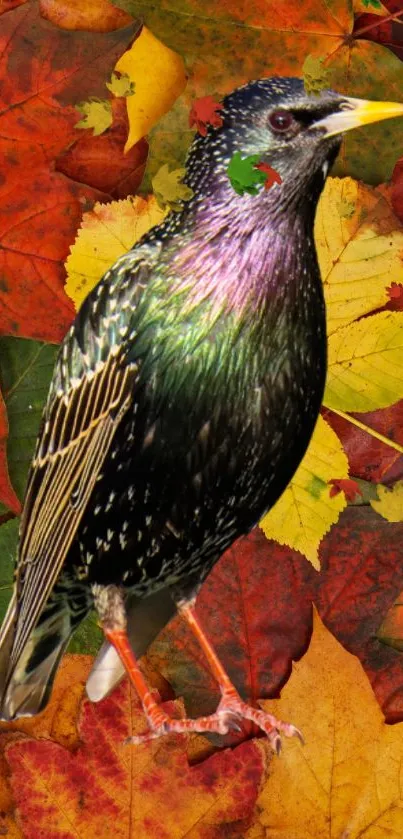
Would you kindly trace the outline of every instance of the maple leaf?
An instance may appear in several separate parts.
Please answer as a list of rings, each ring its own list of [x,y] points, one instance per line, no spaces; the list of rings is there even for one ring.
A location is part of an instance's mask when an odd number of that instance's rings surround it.
[[[193,195],[193,191],[190,187],[180,182],[186,173],[186,169],[184,168],[169,171],[168,165],[164,164],[159,170],[152,180],[152,184],[155,196],[159,204],[162,209],[168,208],[172,210],[178,211],[182,209],[182,202],[190,200]]]
[[[345,479],[330,479],[327,483],[331,485],[329,493],[329,497],[333,497],[339,493],[344,492],[347,501],[353,502],[359,494],[362,498],[362,492],[357,482],[352,479]]]
[[[110,92],[112,92],[115,97],[127,97],[132,96],[135,92],[135,83],[132,81],[127,73],[121,73],[114,71],[111,76],[110,82],[106,82],[106,86]]]
[[[390,100],[394,91],[397,100],[403,83],[403,65],[386,47],[353,35],[354,17],[351,4],[346,0],[331,0],[338,6],[336,15],[332,4],[320,0],[298,3],[287,0],[269,0],[254,5],[237,3],[233,0],[220,5],[219,16],[214,2],[200,16],[200,0],[187,0],[185,16],[179,3],[167,4],[159,0],[150,5],[146,0],[115,0],[119,6],[136,16],[141,15],[148,27],[185,60],[186,65],[191,68],[184,96],[177,100],[175,107],[160,120],[153,131],[143,190],[150,190],[151,179],[164,162],[172,168],[183,166],[194,132],[189,126],[189,109],[194,100],[208,95],[214,90],[220,98],[233,88],[265,75],[276,76],[296,76],[307,55],[326,56],[326,66],[329,71],[328,87],[351,96]],[[403,156],[403,141],[399,120],[390,120],[388,124],[374,125],[347,134],[343,139],[342,150],[337,162],[338,174],[348,174],[371,183],[383,182],[389,178],[397,157]],[[138,70],[145,75],[149,71],[145,62]]]
[[[6,759],[11,770],[11,786],[26,839],[35,839],[49,830],[65,839],[81,836],[110,839],[112,817],[114,839],[125,839],[134,832],[138,839],[160,838],[175,839],[191,835],[196,839],[208,836],[212,839],[220,839],[224,832],[241,839],[252,820],[254,809],[268,761],[264,747],[257,743],[244,743],[232,751],[226,750],[213,755],[197,765],[188,766],[186,737],[162,738],[156,750],[154,744],[134,749],[124,743],[125,736],[144,730],[146,718],[126,679],[115,692],[100,705],[93,705],[87,701],[83,703],[79,721],[79,744],[73,752],[50,740],[25,738],[9,743],[6,748]],[[165,706],[169,713],[178,714],[180,704],[169,702]]]
[[[73,181],[56,171],[56,159],[66,148],[70,148],[82,132],[75,128],[77,113],[74,106],[78,100],[103,95],[105,81],[122,51],[133,37],[134,27],[110,33],[62,31],[41,18],[38,3],[29,2],[3,15],[0,20],[0,48],[2,67],[1,103],[0,210],[0,271],[2,279],[2,292],[0,296],[0,333],[39,338],[56,342],[62,339],[74,315],[74,310],[63,290],[64,273],[63,265],[84,209],[88,209],[95,200],[104,200],[110,196],[82,181]],[[21,77],[19,57],[24,54],[24,73]]]
[[[330,73],[325,64],[325,56],[320,56],[308,55],[305,60],[302,67],[305,91],[309,94],[319,95],[322,90],[330,86]]]
[[[394,310],[403,310],[403,283],[398,283],[392,282],[390,287],[385,288],[388,294]]]
[[[203,136],[207,136],[207,129],[209,125],[216,128],[220,127],[223,123],[222,116],[217,112],[224,107],[210,95],[209,96],[201,97],[195,100],[192,105],[189,116],[189,127],[196,125],[197,131]]]
[[[76,108],[84,117],[76,124],[75,128],[93,129],[94,136],[98,136],[107,130],[112,123],[112,109],[110,100],[102,100],[93,97],[89,101],[76,104]]]
[[[387,520],[391,522],[398,522],[403,521],[403,481],[397,481],[392,488],[381,485],[377,485],[377,491],[378,499],[374,500],[370,499],[370,503],[374,510],[381,515]]]
[[[268,164],[262,162],[255,164],[255,168],[262,172],[266,175],[266,179],[263,185],[266,190],[270,189],[274,183],[282,184],[282,179],[278,172],[274,169]]]
[[[275,761],[271,765],[266,782],[257,802],[258,823],[245,833],[245,839],[253,839],[258,835],[324,839],[330,836],[358,838],[366,835],[378,838],[390,836],[400,837],[403,833],[403,802],[400,761],[390,759],[393,754],[400,754],[403,747],[403,725],[387,726],[374,698],[366,676],[355,656],[345,652],[315,614],[312,639],[307,654],[293,665],[293,672],[279,699],[262,705],[283,719],[292,718],[304,734],[306,744],[303,749],[295,743],[288,744],[286,760]],[[329,817],[332,825],[329,833]]]
[[[266,174],[255,167],[259,160],[259,155],[251,155],[243,158],[241,152],[235,152],[231,159],[226,171],[232,186],[238,195],[242,195],[246,192],[251,195],[255,195],[259,193],[259,188],[266,180]]]

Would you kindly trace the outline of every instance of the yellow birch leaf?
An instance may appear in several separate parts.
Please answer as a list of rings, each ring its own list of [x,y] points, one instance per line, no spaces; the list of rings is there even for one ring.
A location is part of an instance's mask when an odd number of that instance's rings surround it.
[[[149,31],[147,27],[143,26],[140,36],[135,40],[131,48],[121,56],[115,67],[115,72],[125,73],[135,86],[135,94],[127,99],[127,108],[129,123],[129,133],[125,148],[125,153],[151,130],[153,125],[166,113],[170,110],[175,101],[185,89],[187,79],[184,64],[182,57],[165,45]]]
[[[393,282],[403,283],[403,229],[391,206],[389,189],[383,186],[374,188],[348,178],[329,178],[320,200],[315,222],[315,237],[326,302],[328,335],[363,315],[382,307],[390,300],[386,288]]]
[[[110,101],[93,98],[89,100],[79,103],[74,107],[84,116],[75,126],[76,128],[93,129],[93,135],[98,136],[105,132],[111,126],[113,119],[112,109]]]
[[[375,410],[393,404],[403,397],[403,312],[385,311],[347,325],[329,337],[328,344],[328,369],[324,403],[328,407],[335,410],[364,412]]]
[[[66,262],[67,277],[65,290],[78,309],[86,296],[120,255],[125,253],[152,227],[161,223],[164,219],[167,213],[159,207],[155,197],[145,199],[137,196],[105,204],[96,203],[90,212],[85,213],[75,241],[70,250],[70,254]]]
[[[374,510],[384,518],[390,522],[398,522],[403,521],[403,481],[397,481],[392,488],[381,485],[376,486],[378,499],[370,499],[370,503]]]
[[[338,519],[347,502],[343,492],[330,498],[328,482],[331,478],[348,478],[348,461],[339,438],[325,420],[319,416],[309,447],[291,482],[275,505],[260,522],[260,526],[267,537],[299,551],[308,558],[315,568],[319,568],[318,550],[321,539]]]
[[[403,724],[387,725],[373,693],[368,679],[358,659],[344,649],[325,627],[315,613],[313,634],[308,651],[300,661],[294,664],[290,679],[282,690],[280,699],[261,702],[262,707],[284,720],[291,721],[303,732],[306,743],[303,747],[294,739],[288,740],[279,760],[272,760],[267,780],[257,802],[257,821],[245,835],[245,839],[337,839],[400,839],[403,835],[403,773],[401,756],[403,751]],[[262,832],[257,832],[258,823]]]

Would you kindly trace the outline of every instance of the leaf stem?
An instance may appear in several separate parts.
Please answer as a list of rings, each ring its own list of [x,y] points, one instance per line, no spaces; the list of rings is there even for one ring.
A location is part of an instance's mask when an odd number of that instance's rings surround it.
[[[384,23],[395,20],[395,21],[399,21],[403,14],[403,12],[395,12],[385,17],[380,17],[377,21],[370,24],[364,27],[353,33],[355,38],[362,35],[364,33],[371,30]]]
[[[367,426],[352,416],[340,410],[333,408],[329,408],[332,412],[343,418],[352,424],[356,425],[360,429],[379,440],[389,447],[393,448],[401,454],[403,454],[403,446],[396,442],[391,440],[375,430]]]

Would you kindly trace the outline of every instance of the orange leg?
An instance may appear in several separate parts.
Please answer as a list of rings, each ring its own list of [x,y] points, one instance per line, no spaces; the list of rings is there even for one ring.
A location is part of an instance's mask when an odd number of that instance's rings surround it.
[[[194,719],[173,719],[166,714],[156,700],[155,695],[149,688],[139,667],[131,647],[125,630],[104,628],[104,633],[109,642],[114,646],[126,670],[129,677],[137,692],[150,727],[149,731],[144,734],[127,738],[127,743],[143,743],[167,733],[184,733],[192,731],[203,732],[209,731],[221,734],[227,733],[231,727],[240,729],[235,720],[235,715],[230,711]]]
[[[217,710],[214,714],[196,719],[173,719],[167,715],[158,703],[143,677],[129,643],[125,629],[116,629],[104,628],[105,635],[111,644],[115,647],[138,694],[150,727],[149,731],[144,734],[128,738],[127,743],[143,743],[167,733],[184,733],[192,731],[225,734],[231,729],[240,730],[239,722],[242,718],[251,720],[266,733],[273,748],[279,753],[281,746],[281,734],[288,736],[297,735],[303,743],[302,735],[295,726],[278,720],[272,715],[250,706],[242,700],[229,678],[215,652],[200,626],[194,610],[194,601],[178,603],[179,611],[188,622],[197,638],[207,658],[210,668],[218,683],[222,697]]]
[[[303,735],[294,725],[283,722],[272,715],[249,705],[243,701],[229,678],[213,648],[198,621],[194,606],[194,600],[178,603],[178,609],[187,621],[198,640],[200,645],[204,652],[209,663],[211,671],[218,683],[222,697],[216,713],[233,713],[236,717],[250,720],[266,733],[275,751],[279,754],[281,747],[281,734],[288,736],[297,736],[303,744]]]

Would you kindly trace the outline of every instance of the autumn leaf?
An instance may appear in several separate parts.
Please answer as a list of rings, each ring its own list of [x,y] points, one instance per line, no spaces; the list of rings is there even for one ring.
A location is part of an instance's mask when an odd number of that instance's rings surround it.
[[[315,222],[315,239],[326,301],[328,335],[348,323],[385,305],[388,301],[387,287],[392,282],[403,282],[403,263],[401,257],[403,249],[403,229],[392,208],[390,189],[384,187],[372,188],[351,179],[328,178],[318,206]]]
[[[111,81],[106,83],[106,87],[117,97],[127,97],[132,96],[135,92],[135,83],[130,78],[127,73],[123,73],[113,72],[111,76]]]
[[[319,95],[322,90],[330,86],[330,74],[325,65],[325,56],[320,56],[308,55],[305,60],[302,67],[305,91],[309,94]]]
[[[135,95],[127,98],[127,106],[130,130],[125,147],[125,151],[129,151],[141,138],[147,134],[155,123],[167,112],[184,89],[186,84],[186,74],[182,57],[172,50],[165,43],[163,38],[161,42],[147,27],[143,26],[140,36],[136,39],[130,49],[123,54],[115,66],[115,72],[124,73],[135,87]]]
[[[196,125],[197,131],[203,136],[207,136],[207,129],[209,125],[218,128],[224,123],[218,111],[223,108],[223,105],[215,100],[212,96],[205,96],[195,100],[192,104],[189,116],[189,127]]]
[[[403,374],[402,370],[403,334],[403,313],[384,311],[350,324],[329,336],[328,345],[328,371],[326,387],[323,401],[326,406],[344,411],[359,411],[372,410],[392,404],[403,397]]]
[[[76,128],[88,129],[92,129],[95,137],[102,134],[109,128],[112,123],[112,110],[110,101],[93,98],[86,102],[77,103],[76,108],[84,117],[76,123]]]
[[[164,165],[159,170],[152,180],[152,186],[158,203],[162,209],[170,208],[169,209],[178,211],[183,208],[182,202],[187,201],[193,196],[193,190],[189,187],[181,182],[186,173],[186,168],[169,171],[168,165]]]
[[[403,521],[403,481],[398,481],[390,488],[380,485],[377,486],[377,490],[378,500],[369,500],[373,509],[387,520],[391,522],[396,522]]]
[[[346,503],[343,495],[330,496],[327,487],[332,475],[339,474],[348,477],[348,463],[339,440],[328,424],[320,416],[306,454],[287,488],[274,506],[261,521],[260,525],[266,536],[301,552],[311,561],[315,568],[319,568],[318,549],[322,538],[339,516]]]
[[[175,169],[183,166],[187,150],[193,135],[189,125],[189,110],[194,99],[210,95],[214,90],[220,98],[236,87],[263,76],[302,76],[302,66],[307,55],[326,57],[326,66],[329,71],[329,87],[348,95],[371,99],[400,100],[403,81],[403,65],[386,47],[353,36],[354,17],[351,3],[347,0],[332,0],[331,4],[318,0],[303,4],[281,0],[272,0],[246,7],[233,0],[229,0],[224,5],[211,0],[200,15],[200,0],[188,0],[185,15],[180,0],[172,0],[168,6],[159,0],[151,5],[145,0],[115,0],[116,5],[134,15],[143,17],[147,27],[169,47],[184,58],[189,75],[186,89],[175,105],[158,123],[152,133],[149,158],[143,188],[145,194],[150,188],[151,179],[163,163]],[[368,183],[380,183],[390,178],[396,159],[403,154],[403,140],[399,120],[390,120],[379,126],[373,125],[346,134],[337,164],[337,174],[351,175]]]
[[[328,839],[329,835],[354,839],[365,836],[382,837],[401,836],[403,832],[403,801],[400,759],[394,760],[392,755],[400,755],[403,747],[403,725],[387,726],[372,693],[368,680],[358,660],[343,649],[316,615],[313,634],[308,652],[293,668],[292,675],[282,692],[281,699],[262,705],[281,718],[290,719],[303,731],[306,743],[303,749],[296,743],[287,743],[280,760],[272,763],[264,788],[258,799],[258,825],[263,834],[308,839]],[[257,837],[256,824],[245,835],[245,839]]]
[[[128,122],[125,98],[114,98],[111,102],[113,122],[108,131],[96,137],[92,132],[80,131],[77,140],[59,154],[55,162],[55,169],[73,180],[85,183],[107,194],[111,198],[120,199],[136,193],[142,180],[148,153],[148,142],[143,138],[125,155],[124,148],[128,132]]]
[[[66,283],[66,294],[72,299],[77,310],[86,296],[116,260],[133,246],[137,240],[153,226],[162,222],[167,214],[158,205],[154,196],[146,200],[137,197],[107,204],[96,204],[90,212],[85,214],[66,263],[67,278]]]
[[[243,158],[240,152],[235,152],[231,159],[226,171],[232,186],[238,195],[242,195],[246,192],[251,195],[255,195],[259,193],[259,188],[266,180],[266,176],[264,172],[260,172],[256,165],[259,160],[259,155],[251,155]]]
[[[0,298],[0,333],[34,337],[56,342],[61,340],[73,318],[74,310],[63,289],[64,273],[63,265],[84,209],[109,196],[83,182],[71,180],[55,171],[55,160],[81,133],[75,126],[77,115],[74,105],[81,100],[104,95],[105,83],[119,56],[133,37],[134,26],[113,33],[69,32],[58,29],[40,17],[38,2],[29,2],[0,17],[1,76],[0,235],[0,271],[2,279],[2,292]],[[21,55],[24,55],[24,73],[19,72]]]
[[[343,491],[347,501],[351,502],[355,500],[357,496],[362,496],[362,492],[359,486],[355,480],[349,479],[332,479],[328,482],[331,486],[329,494],[331,498]]]
[[[391,181],[391,185],[392,189],[391,194],[391,201],[394,212],[401,222],[403,223],[403,156],[396,163],[393,170]]]
[[[275,183],[282,184],[282,179],[278,172],[274,169],[268,164],[262,162],[255,164],[255,168],[256,168],[260,171],[266,175],[266,179],[263,185],[266,190],[270,189]]]
[[[55,25],[68,30],[80,30],[100,32],[110,32],[132,24],[132,17],[119,9],[108,0],[69,0],[40,0],[40,9],[41,17]],[[7,7],[10,7],[9,0],[5,0]]]
[[[187,755],[187,741],[185,737],[162,738],[159,742],[135,748],[124,744],[126,736],[144,730],[145,719],[137,698],[132,694],[127,680],[101,705],[96,706],[83,702],[79,723],[79,746],[72,752],[50,740],[22,738],[8,744],[5,753],[11,772],[11,785],[25,839],[33,839],[49,830],[68,839],[82,835],[89,838],[110,839],[112,818],[114,839],[126,839],[134,829],[137,839],[148,839],[152,836],[176,839],[191,835],[196,839],[201,839],[208,834],[211,839],[222,837],[223,829],[234,837],[243,837],[252,820],[255,803],[265,775],[267,759],[265,749],[255,742],[244,743],[233,751],[227,750],[213,755],[199,765],[189,766]],[[165,706],[169,713],[178,714],[178,703],[169,702]]]

